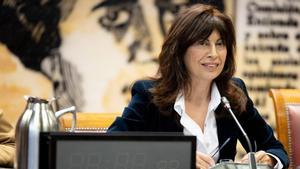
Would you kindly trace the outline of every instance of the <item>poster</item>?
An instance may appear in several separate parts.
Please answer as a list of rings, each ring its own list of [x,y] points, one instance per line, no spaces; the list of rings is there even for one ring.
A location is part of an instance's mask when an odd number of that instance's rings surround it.
[[[237,42],[237,56],[238,62],[237,67],[238,71],[237,75],[245,80],[250,95],[260,112],[268,121],[275,130],[275,119],[273,105],[271,98],[268,93],[270,88],[300,88],[300,82],[299,78],[300,72],[300,1],[296,1],[276,0],[272,1],[268,0],[244,0],[242,1],[236,1],[236,20]]]
[[[130,87],[135,80],[155,75],[157,70],[157,59],[164,36],[176,13],[181,9],[191,4],[205,1],[182,0],[178,1],[152,0],[124,0],[120,1],[110,0],[46,0],[42,1],[34,0],[30,1],[22,0],[2,0],[0,8],[0,51],[1,68],[0,73],[0,109],[11,116],[10,120],[15,122],[24,109],[26,102],[22,95],[31,95],[47,99],[56,96],[56,107],[63,108],[73,105],[81,112],[122,112],[130,98]],[[223,1],[208,1],[224,9]]]

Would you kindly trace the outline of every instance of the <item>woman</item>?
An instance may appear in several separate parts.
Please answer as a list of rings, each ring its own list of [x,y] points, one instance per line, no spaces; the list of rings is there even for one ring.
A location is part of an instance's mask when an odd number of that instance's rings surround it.
[[[232,77],[235,72],[235,60],[234,56],[236,43],[234,28],[230,18],[213,7],[206,5],[195,5],[185,10],[177,16],[167,35],[159,57],[159,64],[158,75],[150,80],[138,81],[132,86],[132,98],[130,104],[124,110],[122,117],[117,118],[108,131],[141,131],[164,132],[182,132],[187,135],[191,134],[197,136],[197,148],[196,167],[201,169],[211,167],[220,159],[234,159],[236,151],[236,147],[237,139],[239,139],[246,150],[249,150],[247,143],[233,119],[221,103],[221,96],[225,96],[230,101],[232,108],[252,142],[255,141],[257,146],[256,159],[258,163],[263,163],[282,168],[288,168],[288,159],[281,143],[274,138],[272,129],[265,122],[254,107],[252,102],[247,93],[246,88],[242,80]],[[210,155],[214,149],[225,142],[230,137],[229,143],[215,156]],[[242,160],[242,162],[247,162],[247,155]]]

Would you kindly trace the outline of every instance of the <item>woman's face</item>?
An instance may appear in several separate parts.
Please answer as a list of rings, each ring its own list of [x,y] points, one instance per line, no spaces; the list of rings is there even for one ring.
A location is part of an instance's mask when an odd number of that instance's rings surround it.
[[[207,39],[200,40],[189,47],[188,47],[184,57],[184,62],[185,64],[190,77],[191,77],[192,81],[196,80],[200,80],[211,81],[214,79],[222,72],[226,58],[227,53],[227,49],[225,44],[221,38],[220,35],[218,31],[214,30],[211,34]]]

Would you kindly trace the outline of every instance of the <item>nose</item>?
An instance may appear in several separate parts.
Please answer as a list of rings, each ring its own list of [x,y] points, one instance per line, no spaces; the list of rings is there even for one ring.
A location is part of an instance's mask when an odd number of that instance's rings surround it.
[[[215,44],[211,44],[211,46],[209,56],[211,58],[216,58],[218,56],[218,52]]]

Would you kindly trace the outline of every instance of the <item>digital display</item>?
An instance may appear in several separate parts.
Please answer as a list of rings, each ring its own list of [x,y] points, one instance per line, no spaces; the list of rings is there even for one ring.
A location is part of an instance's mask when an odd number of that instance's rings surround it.
[[[196,138],[192,136],[157,135],[118,135],[92,134],[76,133],[64,135],[60,134],[49,134],[52,136],[42,137],[41,142],[42,151],[46,151],[48,155],[44,157],[40,154],[40,168],[63,169],[195,169],[195,158]]]
[[[191,144],[187,142],[174,142],[162,141],[158,142],[140,141],[121,141],[123,142],[115,141],[59,141],[57,144],[57,160],[56,169],[105,169],[186,169],[191,168]]]

